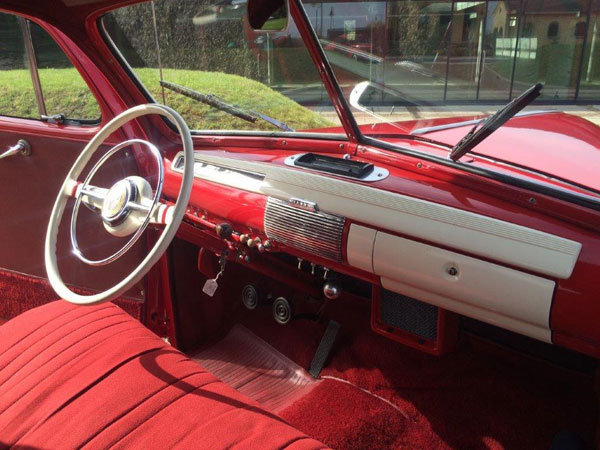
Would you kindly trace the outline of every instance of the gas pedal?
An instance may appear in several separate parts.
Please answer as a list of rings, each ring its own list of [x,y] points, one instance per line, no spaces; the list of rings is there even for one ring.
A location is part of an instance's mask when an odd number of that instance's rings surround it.
[[[328,359],[336,339],[341,326],[337,321],[330,320],[313,358],[310,365],[309,373],[315,378],[319,376]]]

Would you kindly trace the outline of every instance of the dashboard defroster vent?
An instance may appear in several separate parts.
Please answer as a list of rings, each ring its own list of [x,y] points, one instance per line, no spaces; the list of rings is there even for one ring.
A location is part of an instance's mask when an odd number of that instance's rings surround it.
[[[345,221],[344,217],[328,214],[318,211],[313,211],[293,206],[287,202],[270,197],[269,196],[265,212],[264,222],[266,235],[269,239],[330,260],[342,262],[342,238]]]

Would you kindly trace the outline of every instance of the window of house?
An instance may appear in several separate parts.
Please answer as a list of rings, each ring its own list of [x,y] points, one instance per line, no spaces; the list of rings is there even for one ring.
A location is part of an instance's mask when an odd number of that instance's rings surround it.
[[[39,25],[12,14],[0,13],[0,88],[0,115],[36,119],[42,119],[48,116],[62,115],[65,119],[84,123],[99,122],[100,112],[97,102],[79,73],[53,39]]]
[[[549,38],[554,38],[558,37],[559,31],[559,23],[557,22],[551,22],[548,27],[547,36]]]
[[[585,37],[586,29],[586,25],[585,21],[581,21],[575,24],[574,35],[576,39],[582,39]]]
[[[528,38],[530,38],[535,37],[535,33],[534,22],[528,22],[524,23],[523,28],[521,33],[521,37]]]

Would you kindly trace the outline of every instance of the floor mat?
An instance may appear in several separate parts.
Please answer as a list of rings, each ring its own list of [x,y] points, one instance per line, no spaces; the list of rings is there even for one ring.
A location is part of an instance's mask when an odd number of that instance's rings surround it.
[[[286,357],[247,329],[241,325],[235,325],[224,339],[212,346],[191,356],[202,366],[227,384],[260,403],[264,407],[274,412],[279,412],[309,393],[320,381],[315,379],[301,367]]]

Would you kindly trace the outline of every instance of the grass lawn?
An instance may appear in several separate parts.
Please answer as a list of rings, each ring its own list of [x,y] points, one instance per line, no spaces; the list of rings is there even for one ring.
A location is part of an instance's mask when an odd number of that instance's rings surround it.
[[[44,93],[44,98],[48,114],[62,113],[71,118],[78,119],[97,119],[101,116],[98,106],[83,80],[75,69],[39,69],[39,75]],[[0,71],[0,113],[6,115],[31,118],[39,118],[38,110],[29,70],[6,70]]]
[[[163,69],[164,80],[186,86],[203,94],[214,94],[227,103],[234,104],[245,110],[253,110],[277,119],[298,130],[326,127],[335,125],[314,112],[260,83],[243,77],[221,73],[168,69]],[[62,113],[71,118],[78,119],[94,119],[99,117],[100,113],[94,98],[75,69],[39,69],[48,114]],[[166,103],[182,114],[191,129],[254,130],[278,130],[274,126],[260,119],[253,123],[247,122],[171,91],[165,90]],[[37,106],[28,69],[0,71],[0,112],[7,115],[38,118]],[[159,74],[157,69],[135,69],[135,72],[157,101],[162,102],[162,92],[159,82]]]

